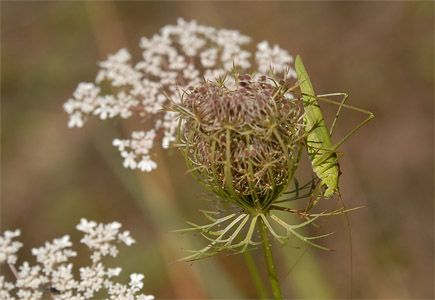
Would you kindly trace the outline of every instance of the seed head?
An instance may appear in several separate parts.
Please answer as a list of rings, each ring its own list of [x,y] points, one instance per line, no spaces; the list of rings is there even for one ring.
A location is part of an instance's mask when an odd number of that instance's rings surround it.
[[[303,132],[299,109],[286,94],[290,91],[287,84],[278,84],[271,78],[264,76],[253,78],[249,75],[234,74],[235,88],[228,87],[224,81],[218,82],[206,81],[196,87],[190,87],[183,96],[181,102],[177,107],[181,117],[180,125],[182,148],[190,169],[205,186],[223,198],[251,211],[264,211],[281,195],[292,177],[299,159],[300,141]]]

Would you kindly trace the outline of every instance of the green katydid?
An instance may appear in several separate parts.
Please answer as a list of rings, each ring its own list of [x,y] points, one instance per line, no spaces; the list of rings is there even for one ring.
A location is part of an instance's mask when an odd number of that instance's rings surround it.
[[[324,186],[327,186],[323,196],[327,199],[338,193],[338,179],[340,172],[338,163],[337,150],[339,146],[361,127],[370,120],[374,118],[373,114],[366,110],[344,104],[349,95],[343,93],[339,93],[320,95],[316,96],[310,80],[300,57],[301,56],[297,56],[295,62],[295,68],[297,73],[303,100],[305,128],[307,134],[306,139],[306,145],[313,170],[321,181],[318,188],[319,189]],[[332,145],[331,136],[340,112],[343,107],[358,111],[369,115],[369,116],[335,145]],[[319,100],[338,105],[338,109],[330,130],[328,131],[319,105],[317,100]],[[343,96],[342,102],[337,102],[329,99],[321,98],[329,96]]]

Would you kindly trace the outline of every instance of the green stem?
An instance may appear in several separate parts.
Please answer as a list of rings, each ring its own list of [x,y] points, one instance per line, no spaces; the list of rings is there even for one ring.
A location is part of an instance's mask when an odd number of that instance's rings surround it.
[[[268,229],[261,218],[258,218],[258,225],[263,245],[263,250],[265,258],[267,268],[270,282],[273,294],[276,299],[282,299],[282,296],[277,274],[270,242]]]
[[[265,289],[259,273],[257,268],[253,259],[250,251],[246,251],[243,253],[245,260],[245,262],[248,268],[255,285],[257,292],[258,296],[262,299],[270,299]]]

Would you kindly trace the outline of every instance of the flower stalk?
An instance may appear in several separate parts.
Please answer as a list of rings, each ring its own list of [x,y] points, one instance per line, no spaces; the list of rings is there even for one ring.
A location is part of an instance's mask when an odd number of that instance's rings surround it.
[[[250,251],[248,251],[243,253],[244,258],[252,279],[256,288],[257,292],[258,295],[260,299],[270,299],[266,291],[261,278],[258,270],[253,259],[252,255]]]
[[[262,246],[265,260],[267,268],[269,279],[273,294],[275,299],[282,299],[282,295],[275,264],[272,251],[271,244],[269,237],[269,233],[268,229],[261,218],[258,218],[258,221],[257,221],[260,234],[262,241]]]

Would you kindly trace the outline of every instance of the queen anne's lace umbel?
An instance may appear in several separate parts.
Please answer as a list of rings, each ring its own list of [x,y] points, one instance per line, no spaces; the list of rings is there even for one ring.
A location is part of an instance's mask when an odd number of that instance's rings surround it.
[[[219,86],[212,82],[205,82],[198,88],[191,87],[183,96],[181,103],[174,108],[179,112],[184,125],[180,132],[181,137],[179,146],[189,161],[189,171],[196,172],[204,181],[204,185],[225,199],[231,199],[230,195],[221,195],[223,186],[226,191],[235,191],[234,197],[241,197],[236,203],[246,202],[248,207],[262,208],[262,202],[271,203],[280,192],[292,178],[299,160],[300,144],[303,134],[300,112],[297,106],[286,96],[293,88],[280,84],[265,76],[253,80],[249,74],[233,76],[237,88],[229,89],[224,85]]]
[[[48,242],[42,247],[32,249],[32,254],[36,257],[37,265],[32,265],[28,262],[24,262],[17,270],[15,266],[17,259],[17,252],[24,244],[12,239],[20,236],[20,231],[5,231],[0,238],[0,264],[8,264],[16,277],[16,284],[6,282],[4,277],[0,275],[0,299],[5,300],[22,299],[30,300],[43,298],[73,300],[95,299],[97,292],[106,291],[107,299],[128,300],[153,300],[153,296],[139,293],[143,286],[142,281],[145,275],[139,274],[131,274],[129,284],[121,284],[113,281],[113,277],[119,276],[122,268],[107,268],[100,259],[104,256],[109,255],[116,257],[118,253],[118,244],[123,243],[128,246],[135,242],[128,231],[120,232],[121,224],[117,222],[106,224],[100,224],[82,219],[77,229],[85,233],[82,241],[91,251],[92,266],[79,268],[80,278],[74,278],[73,271],[73,263],[70,262],[70,258],[77,256],[77,252],[71,249],[73,245],[68,234],[58,239],[54,239],[52,243]],[[2,266],[5,271],[7,266]]]
[[[177,129],[177,113],[170,111],[162,111],[163,107],[168,105],[168,98],[180,102],[180,91],[199,86],[201,82],[223,78],[236,68],[242,74],[256,71],[255,76],[267,75],[271,71],[282,77],[296,77],[296,73],[290,66],[294,58],[286,51],[276,45],[271,47],[267,41],[259,42],[254,53],[247,49],[247,45],[251,42],[251,38],[235,30],[218,29],[179,19],[176,25],[167,25],[150,38],[142,38],[139,45],[143,50],[141,60],[134,65],[130,54],[126,49],[122,49],[99,64],[100,69],[94,83],[80,83],[73,95],[64,105],[64,109],[70,116],[68,127],[82,127],[89,116],[96,115],[102,120],[115,117],[128,118],[136,114],[145,118],[154,118],[154,128],[133,132],[130,139],[115,139],[112,144],[117,147],[124,159],[124,167],[146,171],[150,171],[158,167],[152,159],[149,151],[156,141],[160,136],[163,148],[168,148],[175,140]],[[230,75],[225,85],[231,87],[233,83]],[[111,86],[110,92],[105,92],[103,86]]]

